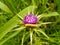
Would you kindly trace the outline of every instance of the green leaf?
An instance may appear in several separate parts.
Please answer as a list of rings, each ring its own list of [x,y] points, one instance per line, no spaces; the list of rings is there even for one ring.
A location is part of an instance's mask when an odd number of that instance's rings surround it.
[[[15,16],[10,20],[3,26],[0,28],[0,40],[10,31],[18,24],[19,18],[16,16],[18,15]],[[32,12],[32,7],[34,6],[30,6],[28,7],[24,9],[20,12],[17,14],[20,14],[21,17],[23,17],[28,13],[28,9],[27,8],[29,8],[29,11]]]
[[[25,43],[28,39],[30,35],[29,36],[29,32],[28,31],[26,35],[25,36],[24,41]]]
[[[46,10],[46,5],[48,2],[48,0],[41,0],[42,6],[40,8],[40,13],[44,12],[45,8]]]
[[[6,0],[7,3],[11,4],[9,5],[13,12],[14,11],[15,13],[17,12],[17,8],[13,0]],[[10,5],[11,5],[11,6]]]
[[[39,19],[43,17],[47,17],[56,16],[60,15],[56,12],[50,12],[52,13],[47,13],[49,14],[45,13],[38,16]]]
[[[0,42],[0,45],[1,45],[7,41],[8,40],[12,38],[17,35],[20,31],[23,31],[21,30],[25,28],[26,27],[21,27],[19,30],[13,33]]]
[[[38,30],[37,31],[43,34],[46,38],[48,40],[52,42],[56,42],[51,38],[41,29],[40,29]]]
[[[28,12],[32,12],[33,9],[31,8],[35,7],[33,8],[36,9],[38,7],[34,6],[30,6],[26,8],[22,11],[20,11],[22,12],[17,15],[20,15],[23,19],[25,15],[26,16],[28,13]]]
[[[18,17],[16,16],[14,17],[10,20],[2,27],[0,29],[0,41],[10,30],[11,32],[12,28],[16,26],[18,22]]]
[[[60,15],[56,12],[50,12],[52,13],[42,15],[43,17],[47,17],[56,16]]]
[[[45,32],[41,29],[37,31],[43,34],[43,35],[49,39],[49,38]]]
[[[57,9],[57,10],[60,14],[60,0],[56,0],[54,1],[58,8]]]
[[[41,29],[34,29],[34,30],[39,36],[39,33],[41,33],[46,37],[49,39],[49,38],[45,32]]]
[[[32,4],[35,5],[36,5],[35,1],[33,0],[32,0]]]
[[[11,13],[12,13],[11,10],[6,6],[8,5],[6,5],[0,1],[0,9],[1,9],[6,12]]]

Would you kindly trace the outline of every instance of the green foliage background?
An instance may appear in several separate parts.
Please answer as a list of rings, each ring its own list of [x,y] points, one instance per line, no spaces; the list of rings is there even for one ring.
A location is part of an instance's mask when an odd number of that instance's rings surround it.
[[[51,24],[46,25],[42,25],[40,28],[44,29],[44,30],[48,36],[52,38],[53,39],[49,39],[52,41],[50,41],[41,34],[41,38],[40,36],[38,37],[37,38],[37,39],[41,39],[41,41],[39,42],[39,40],[35,42],[38,42],[37,44],[34,43],[33,45],[45,45],[44,43],[48,43],[46,45],[56,45],[60,45],[60,0],[0,0],[0,45],[22,45],[21,42],[23,36],[22,35],[26,32],[21,31],[23,32],[20,31],[23,30],[24,27],[21,28],[20,29],[19,31],[13,31],[13,32],[11,31],[15,29],[12,29],[17,26],[17,25],[22,23],[23,22],[19,19],[18,15],[20,15],[20,18],[23,18],[27,13],[28,15],[28,9],[29,7],[29,12],[32,12],[33,6],[34,4],[34,14],[37,14],[39,16],[41,14],[50,13],[50,15],[48,15],[53,17],[46,17],[41,19],[41,21],[46,22],[56,22]],[[24,45],[29,45],[29,41],[28,43],[29,39],[28,40],[29,36],[28,33],[24,39]],[[53,13],[54,16],[52,16],[52,12],[58,12],[59,14],[59,16],[55,16],[56,14],[57,13]],[[45,42],[42,44],[40,42]],[[21,27],[21,25],[19,26]]]

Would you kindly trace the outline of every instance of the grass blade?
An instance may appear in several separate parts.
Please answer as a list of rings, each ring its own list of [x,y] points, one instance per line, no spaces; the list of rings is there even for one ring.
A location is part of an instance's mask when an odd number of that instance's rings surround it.
[[[6,6],[8,5],[6,5],[0,1],[0,9],[1,9],[6,12],[11,13],[12,13],[11,10]]]
[[[10,20],[2,27],[0,29],[0,40],[10,31],[15,27],[16,24],[17,26],[19,19],[17,16],[18,15],[15,16]],[[20,14],[21,17],[23,17],[28,13],[27,9],[28,10],[27,8],[31,9],[30,10],[31,13],[32,11],[32,6],[30,6],[26,8],[17,14]]]
[[[8,40],[12,38],[18,34],[21,30],[25,28],[26,27],[21,27],[20,30],[17,31],[13,33],[6,38],[2,41],[1,40],[0,45],[1,45],[7,41]]]
[[[0,29],[0,40],[10,31],[11,31],[14,26],[15,28],[15,24],[16,26],[18,22],[18,17],[16,16],[14,17],[10,20],[2,27]]]
[[[20,11],[22,12],[17,15],[20,15],[23,19],[25,15],[26,16],[28,13],[27,14],[29,8],[29,12],[32,12],[33,8],[32,10],[33,6],[30,6],[26,8],[22,11]],[[34,6],[34,10],[35,9],[38,7]]]
[[[48,14],[45,13],[38,16],[38,18],[47,17],[56,16],[60,15],[56,12],[52,12]]]

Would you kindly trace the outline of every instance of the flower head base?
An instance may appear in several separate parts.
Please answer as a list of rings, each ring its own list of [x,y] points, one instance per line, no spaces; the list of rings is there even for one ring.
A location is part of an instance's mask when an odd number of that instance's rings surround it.
[[[25,16],[23,22],[24,20],[24,24],[37,24],[38,21],[37,16],[36,16],[32,14],[27,14],[29,15]]]

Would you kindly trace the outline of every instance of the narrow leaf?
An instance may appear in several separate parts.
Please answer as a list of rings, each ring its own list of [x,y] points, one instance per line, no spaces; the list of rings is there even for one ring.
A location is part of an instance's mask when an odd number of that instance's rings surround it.
[[[21,27],[20,30],[13,33],[4,39],[4,40],[0,42],[0,45],[1,45],[7,41],[8,40],[12,38],[17,35],[20,31],[23,31],[21,30],[25,28],[26,27]]]
[[[19,18],[16,16],[18,15],[15,16],[10,20],[3,26],[0,28],[0,40],[10,31],[18,24]],[[20,12],[18,14],[22,17],[23,17],[28,13],[28,9],[27,8],[31,9],[30,10],[31,13],[32,11],[32,6],[30,6],[24,9]]]
[[[60,15],[56,12],[52,12],[48,14],[46,13],[39,15],[38,18],[47,17],[56,16]]]
[[[17,26],[18,21],[18,17],[16,16],[14,17],[10,20],[2,27],[0,29],[0,40],[10,31],[14,28],[12,27],[15,27],[16,24]]]
[[[45,32],[43,31],[41,30],[43,29],[38,29],[40,30],[36,30],[41,33],[46,37],[49,39],[49,38]]]
[[[11,13],[12,13],[11,10],[6,6],[8,5],[6,5],[0,1],[0,9],[1,9],[6,12]]]
[[[23,19],[24,17],[24,15],[25,17],[28,13],[29,12],[27,11],[32,12],[33,8],[32,10],[33,6],[30,6],[26,8],[22,11],[20,11],[22,12],[17,15],[20,15]],[[35,9],[38,7],[34,6],[34,10]],[[28,10],[28,9],[29,9],[30,10]]]

